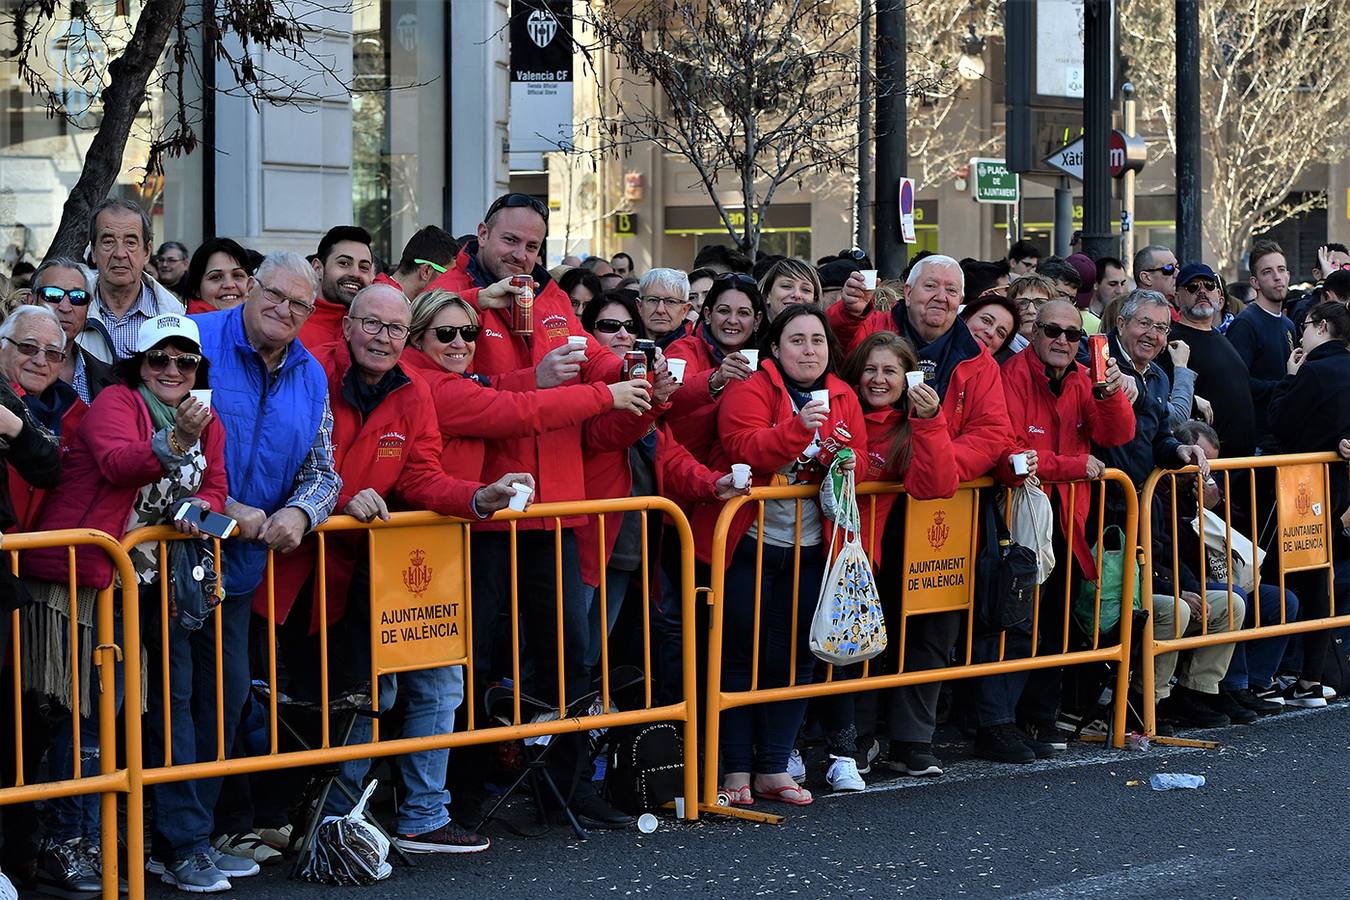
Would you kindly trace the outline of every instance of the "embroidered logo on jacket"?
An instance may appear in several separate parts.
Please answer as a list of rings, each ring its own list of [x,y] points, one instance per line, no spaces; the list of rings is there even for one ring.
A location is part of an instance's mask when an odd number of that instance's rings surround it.
[[[403,446],[406,441],[406,435],[396,432],[388,432],[380,437],[376,446],[376,459],[398,459],[402,457]]]

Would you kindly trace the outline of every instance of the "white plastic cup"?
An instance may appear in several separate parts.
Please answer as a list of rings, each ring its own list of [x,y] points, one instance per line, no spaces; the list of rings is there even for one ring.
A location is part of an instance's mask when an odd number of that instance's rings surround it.
[[[749,485],[751,477],[751,467],[747,464],[733,464],[731,467],[731,473],[733,477],[733,485],[738,489],[742,489]]]
[[[759,351],[755,349],[742,349],[738,351],[746,360],[752,371],[757,370],[759,357]]]
[[[826,389],[811,391],[810,396],[813,401],[818,401],[824,404],[826,412],[830,409],[829,391]]]
[[[906,372],[906,380],[908,389],[912,389],[924,383],[925,378],[923,371],[912,371]]]
[[[200,403],[205,407],[211,407],[212,389],[193,389],[189,391],[189,396]]]
[[[677,384],[683,384],[683,379],[687,361],[683,359],[673,358],[667,357],[666,362],[671,376]]]
[[[644,834],[652,834],[657,828],[659,823],[656,817],[650,813],[644,813],[638,819],[637,825],[640,832]]]
[[[509,508],[514,511],[523,512],[533,493],[533,489],[529,485],[520,483],[513,483],[511,486],[515,493],[509,502]]]
[[[1012,455],[1012,466],[1015,475],[1026,475],[1029,471],[1028,455],[1024,452]]]
[[[869,270],[859,270],[863,280],[865,289],[869,291],[875,291],[877,287],[878,277],[878,270],[873,269]]]
[[[685,798],[682,796],[677,796],[674,800],[676,817],[680,819],[685,818]]]
[[[587,346],[587,338],[583,335],[569,335],[567,341],[569,346],[574,350],[585,350]]]

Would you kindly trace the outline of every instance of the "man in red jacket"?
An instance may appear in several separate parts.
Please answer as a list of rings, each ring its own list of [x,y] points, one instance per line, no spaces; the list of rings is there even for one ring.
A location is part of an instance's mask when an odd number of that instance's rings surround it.
[[[478,309],[481,327],[473,363],[476,374],[487,376],[498,389],[538,389],[585,381],[619,381],[621,360],[584,332],[568,298],[538,262],[547,236],[548,208],[533,196],[512,192],[493,201],[477,231],[477,239],[464,244],[453,268],[429,287],[452,290]],[[564,639],[564,683],[568,698],[580,697],[590,686],[583,658],[588,641],[587,609],[574,530],[586,521],[578,516],[562,519],[561,553],[556,553],[553,520],[527,520],[517,523],[517,578],[523,627],[522,643],[528,647],[534,670],[526,692],[548,703],[558,702],[557,632],[561,628]],[[511,469],[532,472],[536,481],[536,502],[560,502],[585,500],[581,424],[532,436],[489,442],[482,475],[488,479]],[[472,548],[474,621],[484,624],[504,619],[510,606],[511,537],[500,526],[475,529]],[[586,827],[618,827],[632,822],[595,794],[588,779],[579,779],[572,806]],[[491,628],[475,629],[475,683],[485,688],[510,673],[491,669],[494,656],[510,659],[510,652],[494,652]],[[514,275],[532,275],[535,293],[531,333],[518,333],[512,329],[512,308],[518,292],[507,280]],[[586,350],[573,352],[566,347],[569,336],[586,336]],[[562,584],[562,623],[557,622],[559,571]],[[550,758],[561,763],[566,747],[560,746]]]
[[[904,286],[904,302],[885,312],[872,309],[872,292],[866,291],[861,273],[853,273],[844,286],[842,300],[827,311],[830,324],[841,344],[851,353],[867,335],[880,331],[894,331],[907,339],[916,351],[927,384],[938,393],[950,436],[959,478],[963,482],[984,476],[1009,452],[1011,439],[998,366],[957,315],[964,293],[964,278],[959,263],[949,256],[931,255],[916,262]],[[895,688],[889,695],[890,750],[882,765],[916,776],[942,775],[943,769],[931,749],[940,683]],[[964,617],[959,613],[937,613],[910,618],[906,631],[905,664],[907,671],[945,666]],[[898,554],[891,554],[881,575],[882,584],[897,583],[902,574],[889,568],[897,565]],[[891,520],[899,522],[904,510],[898,504]]]
[[[511,473],[486,486],[446,476],[440,464],[441,441],[429,386],[418,374],[399,365],[410,325],[410,307],[400,289],[380,283],[357,292],[342,326],[345,340],[318,348],[315,355],[327,373],[334,424],[335,465],[343,481],[337,509],[364,521],[389,518],[391,508],[423,509],[478,520],[508,506],[514,482],[533,484],[527,473]],[[450,821],[445,784],[448,750],[409,753],[398,759],[405,791],[400,801],[395,842],[407,852],[464,853],[487,849],[488,839]],[[331,534],[325,560],[330,628],[330,656],[347,674],[369,671],[369,566],[361,549],[365,534],[357,534],[358,540],[350,544]],[[453,732],[455,711],[463,699],[464,679],[461,667],[445,667],[381,676],[379,690],[381,708],[392,707],[397,692],[404,694],[407,710],[402,736],[415,738]],[[277,618],[285,620],[297,574],[308,581],[316,553],[312,541],[289,556],[277,558]],[[340,771],[358,795],[371,760],[344,762]],[[312,615],[287,622],[288,635],[317,627],[317,608]],[[370,719],[359,716],[348,743],[370,740]],[[336,792],[330,792],[328,814],[346,813]],[[354,608],[343,617],[348,601]]]
[[[323,345],[343,339],[343,321],[357,293],[372,283],[375,274],[369,232],[358,226],[347,225],[331,228],[321,240],[312,264],[320,280],[320,288],[314,308],[301,329],[299,337],[305,348],[312,352]]]
[[[1036,475],[1052,483],[1045,488],[1057,510],[1055,535],[1056,569],[1041,587],[1038,630],[1041,653],[1064,653],[1065,585],[1073,598],[1082,579],[1097,579],[1094,556],[1087,540],[1088,516],[1096,491],[1091,485],[1079,485],[1072,493],[1067,482],[1101,478],[1108,466],[1091,453],[1093,444],[1112,448],[1129,442],[1135,434],[1135,414],[1122,388],[1123,376],[1114,358],[1107,359],[1106,382],[1098,397],[1088,372],[1075,359],[1084,332],[1081,313],[1070,300],[1050,300],[1039,309],[1030,345],[1004,363],[1004,385],[1010,422],[1019,445],[1036,453]],[[976,754],[1000,762],[1028,762],[1066,748],[1068,736],[1057,727],[1063,669],[1051,668],[978,680]],[[1024,631],[1009,629],[1005,658],[1031,655],[1030,623]],[[1007,460],[999,462],[1000,477],[1010,485],[1022,482]],[[1071,558],[1062,552],[1071,529],[1073,537]],[[1013,723],[1022,720],[1021,732]]]

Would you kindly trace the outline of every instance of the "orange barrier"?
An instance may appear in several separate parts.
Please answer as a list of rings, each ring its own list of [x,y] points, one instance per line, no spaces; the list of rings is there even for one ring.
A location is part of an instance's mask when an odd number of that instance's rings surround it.
[[[873,675],[871,661],[863,662],[861,677],[836,680],[833,666],[826,666],[825,680],[798,684],[796,674],[797,654],[807,652],[804,637],[798,633],[803,503],[811,502],[819,492],[815,485],[755,488],[748,497],[736,497],[723,507],[714,535],[712,553],[712,614],[709,654],[703,795],[703,809],[766,821],[779,821],[778,817],[719,805],[718,776],[720,718],[723,711],[747,705],[857,692],[1095,662],[1113,662],[1117,667],[1113,703],[1113,741],[1118,748],[1124,742],[1131,618],[1135,576],[1133,566],[1125,566],[1118,642],[1105,647],[1095,628],[1090,649],[1070,649],[1071,577],[1066,577],[1063,604],[1064,622],[1057,652],[1039,652],[1042,603],[1060,603],[1057,598],[1043,598],[1036,588],[1031,624],[1031,656],[1006,659],[1006,632],[999,634],[997,661],[974,662],[972,644],[975,627],[975,562],[980,511],[975,490],[993,485],[988,478],[962,485],[955,498],[945,501],[910,501],[906,520],[903,568],[907,582],[929,539],[933,551],[950,552],[963,562],[949,564],[962,572],[960,583],[950,576],[930,585],[905,584],[899,624],[888,622],[891,645],[900,651],[897,672]],[[786,501],[794,504],[796,544],[794,552],[789,674],[787,685],[761,687],[759,639],[752,648],[750,690],[729,692],[721,687],[726,603],[748,601],[727,596],[726,577],[735,548],[728,543],[733,520],[745,504],[757,504],[756,568],[752,635],[761,635],[762,576],[766,502]],[[964,614],[966,635],[963,663],[951,667],[906,671],[903,658],[907,625],[916,616],[954,612]],[[1120,488],[1127,548],[1133,546],[1139,518],[1135,489],[1128,477],[1118,470],[1108,470],[1101,480],[1069,484],[1070,509],[1080,490],[1095,491],[1098,509],[1103,508],[1109,483]],[[880,529],[875,514],[879,495],[904,493],[902,485],[868,482],[856,487],[865,524],[871,512],[872,526],[864,525],[863,544],[874,558]],[[1056,539],[1055,551],[1072,561],[1073,525],[1063,545]],[[1101,568],[1103,523],[1097,522],[1097,568]],[[1093,623],[1101,622],[1101,585],[1097,585]],[[806,597],[814,598],[819,586],[809,584]],[[964,552],[946,550],[947,541]]]
[[[1174,573],[1181,562],[1179,540],[1183,528],[1197,532],[1198,558],[1185,562],[1204,579],[1208,575],[1207,554],[1219,551],[1205,548],[1207,532],[1215,542],[1221,538],[1224,569],[1230,573],[1226,593],[1228,631],[1210,631],[1209,621],[1210,591],[1202,592],[1199,634],[1182,635],[1178,616],[1170,637],[1160,637],[1152,627],[1144,629],[1141,644],[1140,677],[1143,706],[1142,718],[1147,734],[1156,735],[1157,686],[1155,680],[1157,658],[1165,654],[1282,635],[1292,635],[1350,625],[1350,610],[1337,616],[1332,543],[1342,510],[1333,510],[1330,483],[1336,470],[1345,471],[1346,461],[1334,453],[1278,455],[1211,461],[1212,477],[1222,487],[1223,500],[1215,513],[1222,521],[1222,535],[1208,533],[1204,517],[1196,516],[1193,508],[1181,515],[1177,498],[1194,483],[1199,473],[1194,466],[1176,470],[1155,470],[1142,487],[1140,512],[1143,571],[1150,574],[1157,566],[1153,549],[1155,511],[1162,514],[1161,523],[1170,540],[1171,558],[1160,563]],[[1243,535],[1233,524],[1234,491],[1242,491],[1236,502],[1251,511],[1250,521],[1260,528],[1273,516],[1278,533],[1269,552],[1275,554],[1281,611],[1278,622],[1261,622],[1260,605],[1261,565],[1255,565],[1248,615],[1255,619],[1251,628],[1233,627],[1235,599],[1232,578],[1236,566],[1235,539],[1260,542],[1260,534]],[[1295,573],[1325,571],[1330,599],[1329,616],[1290,622],[1285,607],[1286,577]],[[1261,510],[1257,473],[1269,472],[1274,480],[1273,503]],[[1156,598],[1151,590],[1143,590],[1143,605],[1152,622]],[[1175,578],[1170,598],[1175,605],[1184,602]],[[1166,503],[1158,495],[1163,485],[1169,490]]]

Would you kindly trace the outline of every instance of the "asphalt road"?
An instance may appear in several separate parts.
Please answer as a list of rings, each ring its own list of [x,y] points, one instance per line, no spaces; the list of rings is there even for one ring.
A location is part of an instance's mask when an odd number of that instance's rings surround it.
[[[1343,852],[1350,829],[1350,704],[1340,702],[1325,710],[1292,712],[1249,726],[1193,734],[1222,742],[1219,751],[1156,747],[1144,752],[1112,751],[1077,743],[1057,759],[1026,766],[993,765],[962,756],[958,746],[939,748],[949,772],[939,780],[878,777],[865,793],[833,796],[821,785],[814,806],[795,811],[781,826],[758,825],[712,816],[688,825],[664,818],[656,833],[600,833],[581,843],[561,827],[534,839],[494,833],[491,850],[471,856],[417,857],[415,868],[396,868],[390,879],[372,887],[342,889],[342,893],[365,898],[484,898],[675,896],[916,897],[1000,896],[1054,900],[1077,897],[1333,897],[1350,895],[1350,876]],[[238,880],[232,894],[292,900],[335,896],[333,888],[288,880],[271,868],[258,877]],[[1155,771],[1204,774],[1208,783],[1198,790],[1155,792],[1147,784]],[[184,896],[156,883],[148,892],[151,897]]]

